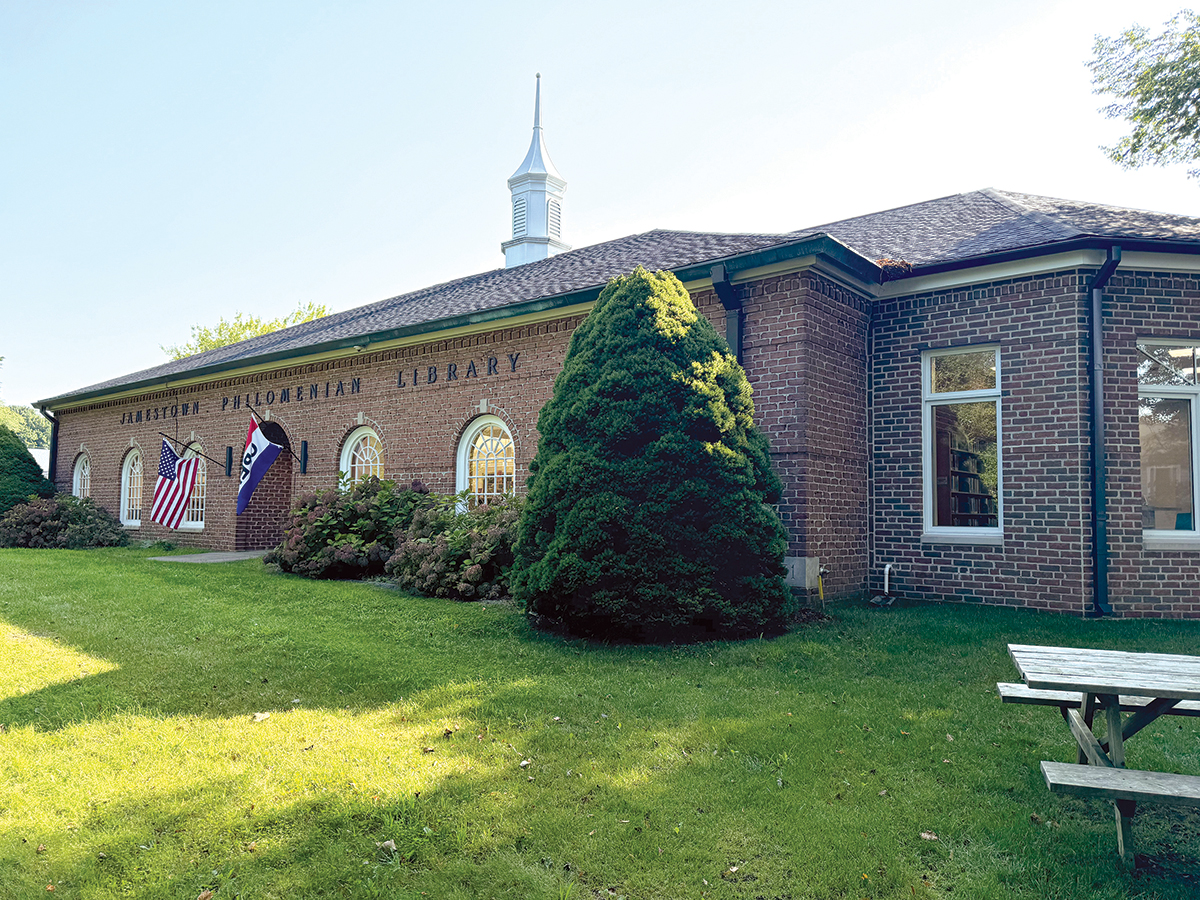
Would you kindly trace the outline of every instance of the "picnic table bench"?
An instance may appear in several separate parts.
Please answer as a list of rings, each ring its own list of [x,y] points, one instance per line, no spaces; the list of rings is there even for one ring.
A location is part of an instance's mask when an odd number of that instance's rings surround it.
[[[1057,706],[1078,744],[1076,763],[1042,761],[1041,770],[1048,788],[1053,792],[1110,799],[1114,804],[1119,854],[1124,863],[1133,863],[1132,821],[1137,803],[1147,801],[1186,806],[1200,806],[1200,776],[1125,769],[1124,742],[1163,715],[1200,716],[1200,657],[1009,644],[1009,652],[1025,683],[997,683],[1002,702]],[[1106,740],[1100,741],[1092,731],[1096,712],[1103,712]]]

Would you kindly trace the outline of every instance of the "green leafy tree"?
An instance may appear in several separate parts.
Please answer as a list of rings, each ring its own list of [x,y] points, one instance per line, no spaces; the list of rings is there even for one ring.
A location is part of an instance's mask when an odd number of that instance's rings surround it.
[[[324,317],[330,313],[327,306],[310,303],[300,305],[294,313],[275,319],[264,319],[251,315],[236,314],[232,320],[221,319],[215,327],[192,326],[192,341],[184,344],[160,347],[171,359],[179,359],[269,333],[294,325]]]
[[[782,629],[796,604],[783,579],[784,528],[771,504],[781,496],[781,484],[771,470],[767,439],[754,425],[750,386],[742,369],[712,325],[698,314],[682,284],[670,273],[650,274],[639,267],[630,275],[611,281],[572,338],[562,371],[539,418],[540,443],[531,467],[526,505],[520,522],[512,589],[536,623],[580,635],[654,641],[733,637]]]
[[[45,448],[49,446],[50,432],[50,422],[30,406],[10,406],[0,403],[0,424],[6,427],[17,436],[27,448]]]
[[[1186,9],[1167,22],[1162,33],[1152,36],[1147,28],[1135,25],[1115,37],[1097,36],[1090,67],[1095,93],[1112,96],[1116,100],[1103,110],[1109,118],[1125,119],[1132,127],[1132,132],[1113,146],[1103,148],[1111,160],[1126,168],[1194,162],[1200,158],[1200,16]],[[1190,177],[1200,177],[1200,168],[1189,170]]]
[[[25,501],[32,495],[40,497],[51,497],[55,492],[54,485],[42,475],[42,470],[23,443],[7,428],[0,424],[0,514]]]

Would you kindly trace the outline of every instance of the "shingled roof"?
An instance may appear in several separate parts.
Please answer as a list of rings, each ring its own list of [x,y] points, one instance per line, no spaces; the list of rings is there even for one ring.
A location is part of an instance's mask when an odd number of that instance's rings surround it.
[[[804,233],[825,232],[872,261],[886,258],[906,261],[915,266],[957,262],[999,252],[1040,247],[1086,237],[1101,237],[1171,241],[1200,241],[1200,219],[1184,216],[986,189],[950,196],[804,229]]]
[[[826,234],[868,262],[888,258],[920,266],[952,264],[1007,251],[1046,248],[1083,238],[1114,238],[1189,243],[1192,251],[1200,250],[1200,219],[1182,216],[985,189],[843,220],[787,234],[725,234],[656,230],[565,252],[537,262],[480,273],[391,298],[83,388],[38,404],[44,405],[238,367],[422,331],[431,328],[519,313],[540,302],[546,306],[595,288],[639,265],[651,270],[676,270],[803,242]]]
[[[544,260],[510,268],[502,268],[466,277],[373,303],[102,382],[47,400],[44,404],[231,367],[237,363],[254,364],[335,345],[347,346],[427,323],[461,321],[476,315],[597,288],[640,265],[649,270],[672,270],[803,240],[797,234],[723,234],[655,230],[558,254]]]

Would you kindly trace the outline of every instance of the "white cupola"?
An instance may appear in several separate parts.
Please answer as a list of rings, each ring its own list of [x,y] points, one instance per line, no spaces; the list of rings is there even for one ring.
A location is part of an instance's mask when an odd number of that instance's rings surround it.
[[[535,108],[532,140],[524,161],[508,181],[512,196],[512,238],[500,244],[505,256],[505,267],[511,267],[547,258],[571,247],[561,240],[562,202],[567,183],[556,170],[547,152],[540,123],[540,73],[538,73],[535,97]]]

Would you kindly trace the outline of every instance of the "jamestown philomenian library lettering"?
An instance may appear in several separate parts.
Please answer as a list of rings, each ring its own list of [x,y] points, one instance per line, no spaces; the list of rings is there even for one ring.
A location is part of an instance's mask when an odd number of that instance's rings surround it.
[[[538,441],[536,423],[575,330],[609,279],[642,267],[674,272],[741,361],[753,386],[757,422],[771,439],[773,463],[786,488],[778,509],[789,533],[789,580],[806,588],[823,566],[825,591],[836,598],[891,586],[899,595],[1130,617],[1200,618],[1200,219],[987,189],[779,234],[722,234],[656,230],[573,250],[563,240],[565,181],[553,166],[542,138],[539,91],[530,150],[510,181],[513,235],[501,245],[507,265],[52,397],[36,404],[52,419],[51,476],[60,489],[94,497],[139,537],[214,549],[259,549],[277,545],[292,497],[334,484],[339,472],[423,481],[436,491],[470,490],[483,497],[521,491]],[[148,507],[162,433],[202,464],[181,528],[171,532],[150,520]],[[251,410],[287,445],[263,478],[242,516],[235,516],[238,478],[232,461],[245,442]]]

